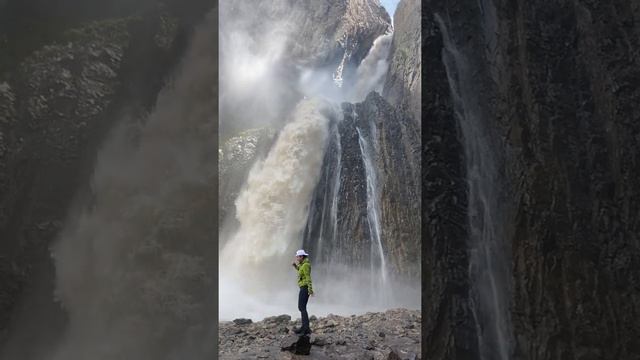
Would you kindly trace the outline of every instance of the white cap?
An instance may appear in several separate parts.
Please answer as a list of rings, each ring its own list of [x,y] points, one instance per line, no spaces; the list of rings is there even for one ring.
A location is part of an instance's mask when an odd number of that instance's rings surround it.
[[[305,252],[305,251],[301,249],[302,250],[298,250],[296,253],[296,256],[308,256],[310,255]]]

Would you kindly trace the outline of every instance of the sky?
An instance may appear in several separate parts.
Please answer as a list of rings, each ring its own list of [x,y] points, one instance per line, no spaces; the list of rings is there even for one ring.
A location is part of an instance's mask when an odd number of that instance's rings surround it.
[[[393,15],[397,6],[399,2],[399,0],[381,0],[380,3],[385,7],[387,11],[393,19]]]

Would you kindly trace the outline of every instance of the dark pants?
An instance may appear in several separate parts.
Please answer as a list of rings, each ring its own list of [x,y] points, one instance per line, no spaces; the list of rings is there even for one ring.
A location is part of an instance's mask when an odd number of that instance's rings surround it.
[[[309,294],[306,286],[300,288],[298,303],[298,308],[301,313],[302,325],[301,329],[306,330],[310,330],[309,323],[309,319],[306,307],[309,298]]]

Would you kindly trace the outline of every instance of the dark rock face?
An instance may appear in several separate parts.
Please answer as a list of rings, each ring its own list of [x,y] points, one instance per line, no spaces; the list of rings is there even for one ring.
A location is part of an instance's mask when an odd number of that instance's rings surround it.
[[[470,308],[469,297],[467,238],[467,199],[464,180],[465,172],[462,145],[459,140],[460,132],[453,113],[453,105],[449,95],[449,88],[445,66],[442,61],[443,44],[442,35],[428,7],[423,13],[425,25],[422,35],[422,50],[425,54],[424,78],[429,79],[429,85],[424,88],[422,111],[422,209],[422,265],[424,269],[422,280],[422,308],[425,318],[422,329],[425,340],[426,357],[432,359],[475,359],[477,350],[474,325]]]
[[[1,21],[0,42],[4,41],[8,48],[0,57],[0,239],[0,280],[0,346],[4,341],[11,314],[16,315],[20,312],[16,306],[26,292],[39,299],[31,306],[42,312],[62,312],[58,305],[53,303],[53,279],[55,274],[48,249],[58,233],[74,199],[85,197],[89,191],[87,184],[98,148],[110,129],[121,119],[140,119],[152,105],[167,75],[179,59],[186,44],[185,35],[193,24],[180,15],[151,6],[155,9],[132,18],[125,16],[96,21],[95,17],[80,14],[68,17],[69,23],[58,23],[46,37],[38,31],[54,20],[34,2],[9,2],[0,12],[12,21]],[[62,316],[54,316],[55,322],[40,317],[44,329],[61,320]],[[18,25],[35,22],[41,26],[26,31]],[[69,28],[75,22],[84,24]]]
[[[472,4],[459,1],[431,1],[422,9],[427,32],[423,34],[424,50],[436,68],[445,44],[434,14],[439,14],[447,23],[447,29],[461,59],[474,69],[472,78],[479,93],[467,101],[480,102],[487,133],[493,133],[499,181],[505,185],[499,200],[507,210],[502,217],[502,232],[510,249],[511,280],[508,297],[513,339],[511,350],[514,359],[631,359],[639,357],[640,289],[638,275],[640,248],[637,241],[639,208],[637,149],[640,128],[637,121],[640,116],[635,106],[640,97],[640,91],[630,84],[640,76],[638,28],[639,7],[626,1],[602,2],[585,1],[533,2],[484,1]],[[431,80],[426,85],[423,129],[438,128],[438,113],[451,119],[445,126],[451,134],[457,125],[450,106],[452,100],[448,85],[425,75]],[[426,343],[442,342],[443,353],[434,354],[433,359],[447,358],[457,349],[450,344],[474,341],[474,333],[466,331],[471,314],[461,311],[461,321],[426,334],[436,334]],[[437,181],[451,183],[451,192],[464,192],[464,173],[454,173],[451,181],[448,174],[436,176]],[[447,319],[452,312],[426,307],[426,318]],[[461,154],[460,143],[451,142],[444,151]],[[455,212],[457,205],[448,204],[449,212],[465,216],[466,206]],[[423,154],[434,154],[428,138],[423,144]],[[453,272],[436,281],[454,282],[457,275]],[[463,294],[471,285],[462,279],[459,293]],[[439,198],[426,192],[425,201],[434,203]],[[438,265],[425,261],[424,265],[436,272]],[[448,342],[452,334],[459,334],[457,343]],[[430,287],[436,279],[422,279]]]
[[[347,317],[332,315],[311,320],[312,334],[308,337],[299,337],[289,331],[296,325],[300,325],[300,320],[277,323],[270,321],[259,321],[252,324],[239,326],[231,322],[223,322],[219,324],[219,359],[254,359],[259,358],[282,359],[295,359],[296,346],[302,342],[308,346],[310,358],[315,359],[421,359],[420,336],[421,315],[419,311],[399,309],[378,313],[369,313],[362,315]],[[378,335],[384,330],[385,336]]]
[[[79,184],[80,168],[92,130],[101,127],[101,116],[113,100],[118,84],[117,73],[121,69],[124,52],[129,40],[126,28],[126,21],[111,25],[96,24],[86,37],[64,45],[53,45],[36,52],[22,63],[15,78],[3,84],[3,121],[0,125],[3,153],[0,157],[0,236],[3,240],[0,249],[7,267],[7,294],[3,294],[0,327],[7,326],[9,313],[12,309],[24,284],[28,282],[37,263],[44,261],[49,243],[60,228],[68,205]],[[106,35],[98,36],[97,31],[104,31]]]
[[[518,35],[501,41],[496,56],[503,56],[506,73],[499,74],[501,88],[497,90],[502,104],[497,114],[505,122],[498,125],[507,141],[507,177],[515,186],[515,220],[513,232],[515,329],[518,336],[518,356],[545,358],[564,356],[571,358],[629,359],[640,357],[640,248],[638,241],[640,198],[637,181],[640,171],[637,155],[640,136],[640,113],[635,105],[640,99],[640,92],[632,83],[640,77],[640,60],[637,56],[640,8],[624,1],[606,3],[587,1],[557,3],[552,6],[534,6],[528,2],[517,8],[509,7],[500,10],[500,16],[514,20],[500,22],[498,27]],[[523,60],[528,65],[522,72],[517,64]],[[548,14],[563,14],[555,18]]]
[[[385,10],[377,2],[369,0],[339,0],[328,2],[308,2],[302,3],[293,1],[301,14],[305,14],[305,22],[299,35],[294,41],[299,44],[293,46],[293,54],[299,53],[308,65],[320,66],[327,65],[337,66],[343,60],[345,70],[352,70],[364,59],[376,38],[389,30],[391,20]],[[345,77],[348,77],[345,71]]]
[[[380,220],[382,245],[392,273],[417,277],[419,270],[418,250],[420,245],[418,168],[419,140],[415,122],[404,112],[396,110],[376,93],[371,93],[364,102],[357,104],[343,104],[344,119],[333,126],[323,165],[323,172],[314,193],[305,235],[304,246],[317,255],[320,262],[330,259],[339,263],[367,266],[370,262],[372,236],[367,215],[367,178],[361,141],[373,146],[373,162],[376,173],[380,200]]]
[[[219,178],[219,224],[222,225],[225,220],[229,221],[232,219],[228,215],[235,215],[235,206],[234,202],[238,195],[253,165],[259,157],[267,153],[275,138],[275,130],[268,128],[261,129],[251,129],[243,132],[225,141],[220,147],[218,156]]]
[[[398,6],[394,15],[394,33],[391,47],[389,68],[384,86],[383,95],[391,104],[398,108],[405,109],[420,125],[421,113],[421,81],[422,77],[421,66],[422,59],[421,52],[421,2],[417,0],[404,0],[399,2]]]

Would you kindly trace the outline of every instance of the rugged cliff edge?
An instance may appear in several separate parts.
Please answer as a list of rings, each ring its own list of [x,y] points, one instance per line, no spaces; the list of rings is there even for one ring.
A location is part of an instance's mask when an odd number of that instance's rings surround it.
[[[417,256],[420,248],[419,201],[415,201],[419,196],[419,163],[418,157],[420,145],[416,123],[406,111],[397,110],[376,93],[372,91],[362,103],[353,104],[343,103],[343,120],[334,125],[323,163],[323,171],[311,202],[311,208],[303,245],[321,260],[330,260],[367,268],[371,261],[371,247],[374,240],[367,213],[368,189],[368,176],[366,168],[366,149],[370,148],[380,199],[380,210],[381,240],[392,274],[418,278],[420,260]],[[327,220],[333,216],[337,217],[335,224]],[[324,235],[322,248],[318,238]]]
[[[640,6],[628,1],[598,2],[593,1],[525,2],[487,1],[430,1],[423,5],[425,68],[425,101],[423,107],[423,177],[428,191],[424,193],[425,211],[423,222],[428,238],[423,254],[428,276],[423,279],[427,358],[478,359],[478,332],[485,324],[474,324],[468,291],[473,287],[467,274],[465,234],[469,228],[464,166],[464,135],[460,128],[461,117],[480,115],[476,120],[490,133],[497,178],[504,187],[496,200],[504,207],[496,212],[509,266],[509,282],[505,286],[511,325],[506,329],[513,337],[507,346],[513,359],[634,359],[640,357],[640,269],[638,174],[639,113],[635,105],[640,98],[640,92],[633,84],[640,77],[639,36]],[[454,113],[454,103],[473,104],[473,112]],[[475,91],[460,95],[458,85],[465,80]]]
[[[394,15],[394,35],[391,47],[389,68],[384,85],[383,96],[395,107],[407,110],[418,124],[420,124],[421,114],[422,70],[421,39],[421,2],[417,0],[404,0],[399,2],[398,6]]]

